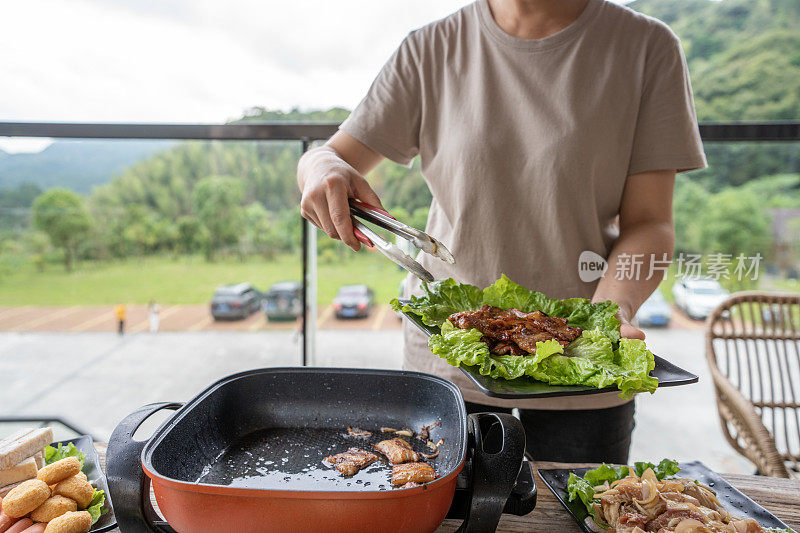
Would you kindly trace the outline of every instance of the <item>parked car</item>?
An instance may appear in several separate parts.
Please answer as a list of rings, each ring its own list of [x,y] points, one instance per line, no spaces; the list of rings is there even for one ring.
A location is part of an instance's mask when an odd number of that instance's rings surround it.
[[[717,280],[704,278],[682,278],[675,283],[672,289],[672,293],[677,307],[682,310],[692,319],[703,320],[723,301],[728,297],[729,293],[721,286]]]
[[[211,311],[212,317],[216,320],[235,319],[243,319],[248,317],[259,309],[261,305],[262,294],[258,291],[249,283],[241,283],[234,285],[221,286],[217,289],[212,298],[211,305]]]
[[[374,304],[374,291],[365,285],[350,285],[340,287],[336,296],[333,301],[333,306],[336,318],[367,318]]]
[[[636,314],[636,318],[640,326],[649,327],[659,326],[664,327],[668,326],[670,321],[672,312],[671,307],[660,290],[656,290],[641,306]]]
[[[302,291],[302,283],[294,281],[276,283],[271,286],[266,294],[264,301],[264,310],[267,320],[273,321],[284,320],[293,320],[302,315],[303,310]]]

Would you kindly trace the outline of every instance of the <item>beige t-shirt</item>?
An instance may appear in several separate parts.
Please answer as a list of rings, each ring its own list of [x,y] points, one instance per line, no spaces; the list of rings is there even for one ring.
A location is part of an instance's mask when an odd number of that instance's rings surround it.
[[[504,273],[518,283],[556,298],[591,297],[598,282],[581,282],[577,258],[586,249],[607,257],[616,237],[613,222],[617,216],[627,175],[650,170],[703,168],[706,164],[698,131],[687,69],[678,39],[664,23],[604,0],[590,0],[582,14],[568,28],[541,40],[521,40],[506,33],[495,23],[486,0],[479,1],[409,34],[378,75],[366,96],[340,128],[390,160],[406,165],[419,154],[422,173],[434,195],[426,230],[450,248],[457,261],[453,266],[421,253],[418,259],[437,279],[451,277],[483,288]],[[405,323],[405,367],[446,377],[459,384],[466,400],[495,405],[548,409],[583,409],[608,407],[624,403],[615,393],[558,399],[516,401],[500,400],[483,395],[458,370],[429,352],[424,334]],[[409,276],[408,291],[419,292],[419,280]]]

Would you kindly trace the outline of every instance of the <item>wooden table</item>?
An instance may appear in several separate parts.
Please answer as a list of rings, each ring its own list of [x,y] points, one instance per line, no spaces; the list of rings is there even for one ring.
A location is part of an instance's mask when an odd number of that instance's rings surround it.
[[[800,480],[777,479],[760,476],[724,474],[726,480],[783,521],[792,528],[800,533]],[[538,492],[536,507],[533,512],[523,517],[503,515],[497,533],[580,533],[581,531],[567,512],[536,473]],[[538,462],[536,468],[574,468],[589,465]],[[461,520],[446,520],[437,531],[442,533],[455,531],[461,524]],[[106,445],[102,443],[95,443],[104,469]],[[157,508],[152,493],[153,505]]]

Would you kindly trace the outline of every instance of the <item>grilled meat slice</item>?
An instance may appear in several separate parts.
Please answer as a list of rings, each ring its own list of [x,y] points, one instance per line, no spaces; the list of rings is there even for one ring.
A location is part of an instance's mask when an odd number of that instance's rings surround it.
[[[530,354],[512,342],[499,342],[489,337],[484,336],[481,340],[489,346],[490,352],[499,355],[504,355],[525,356]]]
[[[442,423],[438,421],[428,426],[422,426],[421,430],[418,433],[416,438],[420,440],[425,441],[429,440],[430,436],[430,432],[433,428],[437,427],[441,427]]]
[[[397,464],[419,460],[419,456],[408,442],[400,438],[396,437],[394,438],[382,441],[374,445],[374,448],[382,454],[393,464]]]
[[[359,448],[352,447],[345,452],[329,456],[324,460],[335,466],[338,471],[344,476],[351,476],[355,474],[361,469],[378,460],[379,458],[376,454]]]
[[[699,510],[693,510],[688,508],[684,509],[680,508],[681,509],[668,509],[646,524],[645,532],[658,532],[664,528],[668,527],[674,519],[676,523],[686,519],[693,519],[703,523],[704,519],[703,515]]]
[[[359,437],[363,437],[370,436],[372,432],[361,429],[357,427],[349,426],[348,425],[347,430],[349,436]]]
[[[580,336],[582,332],[581,328],[569,326],[565,318],[551,317],[539,311],[528,313],[515,309],[504,310],[497,307],[485,305],[479,310],[451,314],[449,320],[455,326],[462,329],[478,329],[483,335],[482,340],[488,344],[492,352],[498,354],[525,355],[535,352],[537,342],[555,340],[565,347]]]
[[[424,483],[432,481],[436,478],[436,472],[428,463],[412,462],[414,463],[397,464],[392,467],[391,483],[396,486],[405,485],[408,483]]]

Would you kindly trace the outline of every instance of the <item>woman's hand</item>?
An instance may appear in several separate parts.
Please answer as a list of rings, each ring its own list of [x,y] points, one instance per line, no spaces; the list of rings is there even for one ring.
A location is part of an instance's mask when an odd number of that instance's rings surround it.
[[[636,327],[630,324],[629,320],[624,316],[622,312],[619,312],[617,315],[621,323],[620,328],[620,333],[621,337],[626,338],[644,340],[645,336],[644,332]]]
[[[380,160],[382,156],[340,131],[326,145],[309,151],[301,159],[298,165],[298,185],[302,193],[300,205],[302,216],[324,231],[332,238],[341,240],[356,252],[360,249],[360,243],[354,235],[348,199],[354,198],[368,204],[382,208],[381,201],[362,175],[375,166]]]

